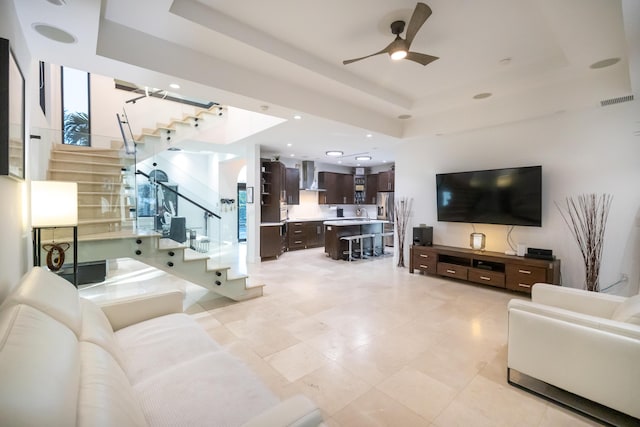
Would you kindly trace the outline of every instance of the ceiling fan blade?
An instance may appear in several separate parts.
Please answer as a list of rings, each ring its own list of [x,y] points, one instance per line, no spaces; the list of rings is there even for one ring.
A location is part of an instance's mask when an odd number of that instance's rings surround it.
[[[380,51],[363,57],[348,60],[344,60],[342,64],[347,65],[354,62],[374,56],[385,53],[388,53],[390,49],[393,44],[393,42],[387,46],[387,47]]]
[[[405,39],[407,44],[409,48],[413,40],[419,30],[432,13],[432,11],[430,7],[424,3],[418,2],[415,8],[408,26]]]
[[[424,66],[425,66],[434,61],[440,58],[438,57],[415,52],[409,52],[405,58],[405,59],[413,61],[419,63]]]

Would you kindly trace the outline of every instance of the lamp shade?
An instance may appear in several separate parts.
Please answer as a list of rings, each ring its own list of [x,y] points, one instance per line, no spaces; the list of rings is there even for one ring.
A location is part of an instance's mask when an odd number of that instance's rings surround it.
[[[73,182],[51,181],[31,181],[31,223],[33,228],[76,226],[78,223],[77,183]]]
[[[485,234],[481,233],[475,233],[475,232],[470,234],[470,245],[472,249],[477,250],[484,250],[485,246],[486,238]]]

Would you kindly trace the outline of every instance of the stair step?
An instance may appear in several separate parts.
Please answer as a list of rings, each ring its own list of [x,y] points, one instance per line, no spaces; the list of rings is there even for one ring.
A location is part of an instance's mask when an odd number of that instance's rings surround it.
[[[91,175],[95,175],[105,177],[121,177],[121,173],[98,172],[92,171],[71,171],[56,169],[49,169],[49,175],[58,174],[70,174]],[[78,182],[76,179],[74,182]]]
[[[117,156],[121,154],[122,150],[103,148],[97,148],[93,147],[81,146],[66,144],[54,144],[52,148],[52,153],[59,152],[71,152],[82,153],[97,154]]]
[[[69,160],[50,159],[50,164],[52,169],[63,169],[69,172],[75,171],[78,172],[94,172],[117,173],[122,173],[124,165],[120,164],[116,164],[92,162],[85,161]]]
[[[105,163],[119,163],[128,162],[133,163],[133,158],[123,157],[117,153],[103,153],[83,152],[63,150],[54,150],[52,152],[51,159],[60,160],[81,159],[85,158],[98,159],[102,160]]]

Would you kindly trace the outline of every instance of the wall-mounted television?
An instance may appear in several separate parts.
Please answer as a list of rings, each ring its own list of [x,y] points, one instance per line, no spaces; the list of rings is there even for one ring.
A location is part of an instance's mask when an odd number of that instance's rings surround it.
[[[542,166],[530,166],[524,167],[437,174],[436,179],[437,201],[437,213],[438,221],[494,224],[541,227]]]

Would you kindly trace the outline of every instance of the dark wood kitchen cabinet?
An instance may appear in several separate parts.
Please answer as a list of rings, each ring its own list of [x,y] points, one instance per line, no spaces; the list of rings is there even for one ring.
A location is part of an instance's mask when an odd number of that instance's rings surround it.
[[[378,180],[378,174],[370,174],[366,175],[365,192],[365,200],[364,204],[377,204]]]
[[[289,221],[287,227],[288,251],[294,250],[320,247],[324,245],[324,227],[322,221]]]
[[[285,202],[285,182],[286,178],[285,173],[285,166],[279,162],[265,160],[261,162],[261,222],[281,222],[281,202]]]
[[[395,183],[395,174],[393,170],[389,170],[391,171],[386,171],[378,173],[378,191],[383,192],[389,192],[394,191]]]
[[[297,168],[286,168],[285,173],[286,180],[285,189],[286,200],[287,205],[300,205],[300,170]]]
[[[318,200],[319,204],[354,204],[354,192],[355,194],[354,178],[352,174],[348,174],[329,172],[318,172],[318,188],[325,191],[319,191],[318,196]]]
[[[264,225],[260,227],[260,256],[262,259],[277,258],[283,253],[286,246],[285,235],[285,224],[280,225]]]

